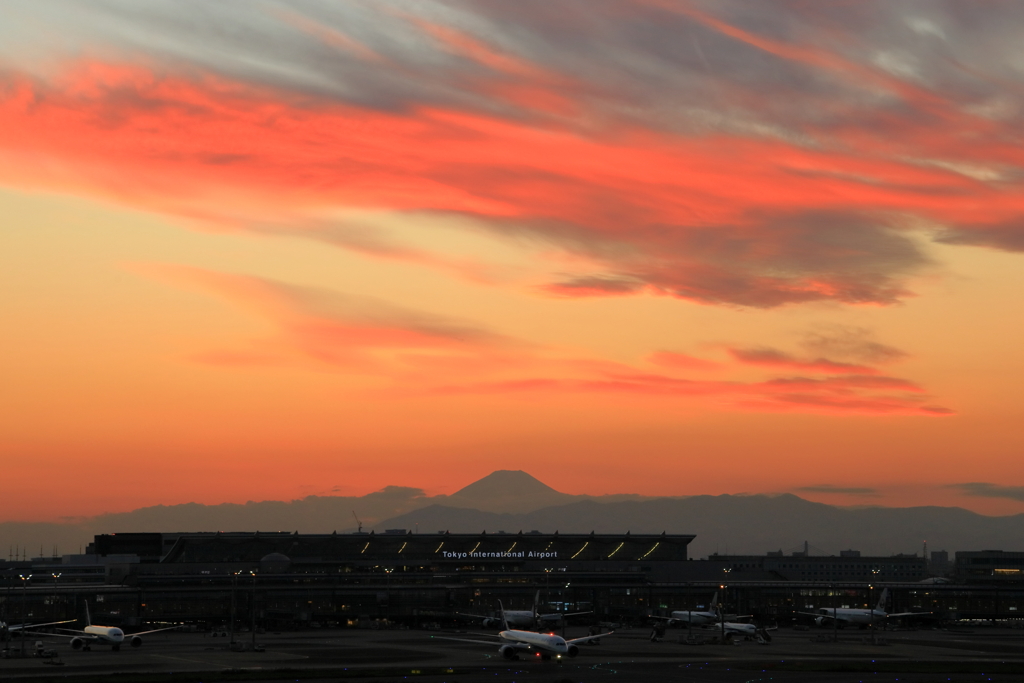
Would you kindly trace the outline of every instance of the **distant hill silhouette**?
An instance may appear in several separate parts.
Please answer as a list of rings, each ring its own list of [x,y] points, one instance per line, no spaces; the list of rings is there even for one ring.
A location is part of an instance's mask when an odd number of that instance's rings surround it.
[[[492,512],[526,513],[542,508],[574,502],[578,497],[559,492],[523,471],[498,470],[448,496],[443,505],[456,508],[468,508]]]
[[[155,531],[297,531],[309,533],[350,532],[356,530],[355,511],[367,530],[402,528],[421,533],[538,530],[543,532],[606,533],[696,533],[690,556],[698,557],[717,552],[762,554],[770,550],[793,550],[805,541],[829,555],[848,548],[879,555],[920,552],[925,538],[933,550],[1021,549],[1024,544],[1024,515],[989,517],[954,507],[844,508],[811,502],[793,495],[735,495],[647,498],[631,494],[608,496],[570,495],[557,491],[524,472],[500,470],[447,496],[426,496],[421,489],[394,486],[360,497],[312,496],[290,502],[272,501],[211,505],[193,503],[143,508],[128,512],[108,514],[69,523],[0,523],[0,548],[25,547],[30,557],[50,553],[55,544],[61,553],[76,553],[100,533]]]
[[[692,533],[698,536],[690,546],[691,556],[700,557],[713,553],[762,554],[774,550],[793,551],[805,541],[829,555],[845,549],[858,549],[864,554],[922,553],[922,542],[927,539],[932,550],[1020,549],[1024,535],[1024,515],[989,517],[959,508],[931,507],[850,509],[807,501],[792,494],[776,495],[728,495],[613,502],[582,501],[521,514],[503,514],[455,508],[434,504],[385,521],[387,527],[472,533],[482,531],[524,531],[597,533]]]

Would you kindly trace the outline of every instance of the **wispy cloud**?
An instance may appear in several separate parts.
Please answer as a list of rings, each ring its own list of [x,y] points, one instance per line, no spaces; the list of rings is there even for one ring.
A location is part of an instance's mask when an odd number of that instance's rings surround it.
[[[909,354],[903,350],[878,342],[870,330],[856,326],[831,324],[818,326],[818,328],[805,334],[801,345],[810,353],[841,358],[860,363],[883,364],[891,363],[906,358]]]
[[[200,351],[192,355],[193,360],[222,367],[303,365],[344,368],[347,372],[380,378],[380,389],[389,395],[430,396],[539,394],[546,395],[575,393],[612,396],[644,396],[672,403],[711,399],[720,410],[748,412],[801,412],[838,414],[942,416],[953,411],[928,404],[925,390],[910,380],[876,374],[836,374],[833,367],[819,364],[801,368],[806,376],[780,376],[776,374],[757,380],[727,378],[741,365],[708,361],[678,353],[658,352],[647,359],[661,371],[653,372],[609,359],[580,357],[569,350],[536,346],[467,321],[455,320],[368,298],[290,284],[272,279],[180,266],[136,266],[139,272],[223,298],[271,323],[273,332],[265,338],[239,341],[239,347]],[[714,379],[705,378],[708,370],[714,371]]]
[[[728,349],[729,353],[739,362],[748,364],[808,371],[841,374],[872,375],[877,374],[878,370],[869,366],[840,362],[821,357],[812,359],[800,359],[776,349],[763,347],[751,349]]]
[[[972,482],[970,483],[951,484],[946,487],[957,490],[962,494],[968,496],[992,498],[1001,498],[1019,501],[1024,501],[1024,486],[1008,486],[979,482]]]
[[[450,364],[472,364],[478,354],[515,355],[528,345],[470,323],[418,311],[362,296],[345,295],[327,290],[298,286],[268,278],[225,273],[190,267],[161,265],[139,265],[135,270],[181,286],[193,287],[221,297],[270,321],[277,333],[266,339],[252,340],[248,348],[211,350],[194,354],[193,359],[212,364],[228,366],[290,364],[298,358],[334,366],[341,366],[361,374],[399,374],[410,359],[419,358],[426,365],[433,356],[445,357]]]
[[[820,485],[806,486],[795,489],[796,491],[810,493],[823,493],[872,497],[880,495],[876,489],[863,487],[848,487],[836,486],[828,484],[822,484]]]

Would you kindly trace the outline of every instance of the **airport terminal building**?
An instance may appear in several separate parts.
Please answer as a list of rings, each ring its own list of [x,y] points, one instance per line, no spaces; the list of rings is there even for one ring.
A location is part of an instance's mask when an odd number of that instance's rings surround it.
[[[458,613],[494,615],[500,599],[507,609],[531,609],[539,593],[543,612],[589,612],[584,621],[640,621],[652,614],[667,616],[672,610],[708,608],[713,594],[731,611],[776,620],[824,607],[862,607],[877,600],[881,587],[889,588],[889,611],[932,611],[941,617],[1012,618],[1024,615],[1024,583],[923,584],[923,557],[863,558],[848,552],[838,557],[781,556],[717,556],[695,561],[687,555],[693,535],[649,534],[448,533],[418,534],[396,529],[386,533],[304,534],[281,532],[217,533],[137,533],[98,535],[86,554],[0,565],[5,587],[0,595],[0,620],[72,618],[81,614],[86,600],[106,622],[129,627],[145,622],[174,621],[210,628],[230,622],[232,612],[274,629],[323,625],[336,626],[455,624]]]

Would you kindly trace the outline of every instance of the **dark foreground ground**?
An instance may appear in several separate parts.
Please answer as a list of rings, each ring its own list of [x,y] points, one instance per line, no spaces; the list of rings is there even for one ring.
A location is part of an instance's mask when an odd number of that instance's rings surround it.
[[[230,651],[224,638],[201,634],[170,633],[150,635],[139,649],[73,651],[65,641],[42,640],[44,649],[56,651],[57,657],[0,658],[0,681],[166,683],[272,681],[421,681],[425,683],[521,682],[554,683],[655,681],[812,683],[818,681],[887,683],[896,682],[1024,681],[1024,630],[980,628],[969,631],[910,631],[879,634],[881,644],[872,644],[864,631],[840,631],[839,642],[827,642],[831,632],[778,630],[769,645],[742,641],[734,645],[684,644],[685,630],[670,630],[662,642],[650,643],[648,630],[623,630],[593,646],[583,646],[575,659],[545,661],[535,658],[506,662],[494,647],[447,640],[443,637],[487,639],[478,632],[321,630],[257,636],[266,652]],[[567,637],[586,635],[581,628],[570,629]],[[27,651],[35,650],[37,638],[28,638]],[[248,633],[239,638],[248,645]]]

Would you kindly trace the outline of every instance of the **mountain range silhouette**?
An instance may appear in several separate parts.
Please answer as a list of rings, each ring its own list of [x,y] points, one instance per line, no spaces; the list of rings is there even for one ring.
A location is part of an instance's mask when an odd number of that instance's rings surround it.
[[[839,550],[856,549],[869,556],[921,552],[924,540],[933,551],[981,550],[988,549],[1019,550],[1024,533],[1024,515],[985,516],[957,507],[847,508],[808,501],[795,495],[703,495],[680,497],[647,497],[631,494],[595,496],[565,494],[521,471],[498,470],[450,495],[428,496],[419,488],[391,486],[363,496],[312,496],[288,502],[270,501],[208,505],[193,503],[153,506],[65,523],[0,522],[0,547],[22,547],[33,557],[40,547],[48,556],[55,545],[61,554],[76,553],[100,533],[228,531],[299,531],[305,533],[355,532],[357,514],[367,532],[398,528],[416,533],[502,531],[531,531],[574,533],[681,533],[697,535],[690,547],[693,558],[715,553],[750,554],[801,549],[804,540],[824,554],[838,554]]]

